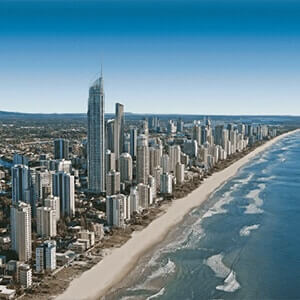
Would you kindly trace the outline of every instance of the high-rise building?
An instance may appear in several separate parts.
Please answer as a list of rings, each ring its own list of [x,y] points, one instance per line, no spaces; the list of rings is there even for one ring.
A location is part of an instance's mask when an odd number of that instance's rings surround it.
[[[30,170],[28,166],[22,165],[16,165],[11,169],[12,175],[12,203],[14,204],[19,202],[20,201],[28,203],[30,203],[31,197],[31,185]]]
[[[161,165],[163,172],[164,173],[168,173],[170,170],[170,158],[168,154],[163,154],[161,160]]]
[[[133,171],[133,163],[131,155],[128,153],[122,153],[119,160],[119,167],[121,178],[121,182],[125,183],[126,182],[130,182],[132,181]]]
[[[41,201],[46,198],[50,195],[52,194],[52,175],[50,171],[45,168],[40,168],[40,169],[36,171],[36,185],[37,197],[39,201]]]
[[[136,213],[139,209],[139,204],[138,191],[136,186],[132,187],[131,186],[129,198],[128,200],[130,201],[130,217],[135,211]]]
[[[224,125],[217,125],[215,128],[215,144],[218,145],[222,145],[223,143],[223,135]]]
[[[126,196],[119,194],[120,195],[116,195],[108,196],[106,199],[106,210],[107,222],[108,226],[118,227],[122,227],[124,224],[124,204],[125,198]]]
[[[50,195],[44,201],[44,206],[47,207],[48,207],[55,211],[56,220],[57,222],[60,218],[60,201],[59,197]]]
[[[176,165],[176,173],[175,171],[176,179],[176,183],[178,184],[182,184],[184,181],[185,172],[185,168],[184,164],[183,164],[179,162]]]
[[[125,125],[124,110],[124,105],[120,104],[121,103],[116,103],[116,109],[114,133],[114,141],[116,160],[118,161],[121,154],[124,150],[124,129]]]
[[[62,172],[58,172],[54,174],[53,175],[52,183],[53,185],[53,195],[59,197],[60,201],[60,215],[63,216],[73,216],[75,213],[75,198],[74,194],[75,190],[74,183],[74,176],[67,173]]]
[[[120,172],[114,171],[116,170],[112,170],[107,173],[106,184],[106,193],[108,196],[115,195],[119,193],[120,193]]]
[[[137,128],[133,127],[130,130],[130,153],[133,159],[135,159],[137,154]]]
[[[11,227],[11,234],[12,248],[18,255],[19,261],[26,261],[30,260],[32,255],[31,232],[31,208],[29,204],[23,202],[19,202],[11,206],[11,213],[10,217]]]
[[[54,237],[56,236],[56,211],[49,207],[38,207],[37,210],[37,234],[45,238]]]
[[[111,119],[106,122],[106,149],[110,150],[113,154],[114,152],[114,136],[115,120],[113,119]]]
[[[69,158],[69,141],[65,139],[61,138],[54,140],[54,158],[57,159],[63,159],[68,160]]]
[[[29,288],[32,284],[32,270],[28,264],[21,264],[18,269],[18,276],[20,285],[24,287],[25,288]]]
[[[103,78],[101,74],[101,77],[97,79],[89,89],[88,112],[88,187],[91,192],[97,193],[101,193],[105,191],[105,135],[104,112],[105,108],[104,103],[105,100],[104,97]]]
[[[17,153],[14,153],[13,158],[13,165],[24,165],[28,166],[29,162],[29,159],[25,156],[21,154]]]
[[[160,145],[155,145],[149,148],[149,172],[153,177],[155,168],[160,166],[161,164],[162,150],[162,146]]]
[[[36,271],[39,273],[44,272],[45,270],[50,272],[55,270],[56,268],[56,242],[54,241],[48,240],[43,243],[36,248]]]
[[[196,141],[199,147],[201,144],[201,128],[200,124],[195,124],[193,128],[192,137],[192,139]]]
[[[116,170],[116,160],[115,153],[111,152],[111,150],[107,149],[106,152],[105,159],[105,163],[106,167],[105,168],[106,170],[105,174],[107,175],[108,172],[112,170]]]
[[[148,183],[149,169],[149,154],[148,139],[146,135],[140,135],[137,140],[137,164],[136,168],[137,174],[137,183],[144,183],[144,184]]]
[[[139,203],[139,207],[142,209],[145,209],[149,207],[150,203],[154,202],[153,201],[153,198],[152,191],[151,187],[147,184],[140,183],[137,187]]]
[[[160,181],[161,179],[160,186],[160,190],[161,194],[166,194],[171,195],[172,193],[172,176],[170,174],[166,173],[162,174],[161,175]]]
[[[177,163],[181,161],[181,149],[179,145],[174,145],[169,147],[169,159],[170,157],[169,166],[169,170],[175,174],[176,168]]]

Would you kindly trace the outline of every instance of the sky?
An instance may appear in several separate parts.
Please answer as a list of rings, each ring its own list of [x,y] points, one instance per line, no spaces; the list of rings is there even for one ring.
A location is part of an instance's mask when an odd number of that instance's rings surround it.
[[[133,1],[121,0],[82,1],[36,0],[31,1],[0,0],[0,110],[24,112],[77,112],[82,113],[87,111],[88,89],[103,68],[107,112],[113,112],[115,103],[123,103],[127,112],[141,113],[216,114],[222,115],[241,114],[300,115],[300,1],[296,0],[140,0]]]

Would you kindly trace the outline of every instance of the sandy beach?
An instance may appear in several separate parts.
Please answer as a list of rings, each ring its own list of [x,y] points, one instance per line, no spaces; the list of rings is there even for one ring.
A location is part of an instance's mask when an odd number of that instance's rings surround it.
[[[249,162],[252,158],[283,138],[295,132],[293,131],[282,135],[272,140],[267,142],[225,169],[217,173],[208,178],[195,190],[186,197],[174,201],[168,209],[166,213],[156,219],[147,227],[139,232],[135,232],[132,237],[122,247],[115,249],[100,262],[91,269],[72,281],[70,285],[65,292],[56,298],[58,300],[69,300],[98,299],[119,282],[135,267],[137,260],[151,248],[162,241],[171,229],[177,224],[182,221],[185,215],[189,213],[192,209],[201,205],[214,191],[237,173],[239,169]]]

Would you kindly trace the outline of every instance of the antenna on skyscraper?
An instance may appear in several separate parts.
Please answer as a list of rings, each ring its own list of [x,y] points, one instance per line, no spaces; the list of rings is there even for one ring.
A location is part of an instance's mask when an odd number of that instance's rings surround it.
[[[103,67],[101,62],[101,79],[103,76]]]

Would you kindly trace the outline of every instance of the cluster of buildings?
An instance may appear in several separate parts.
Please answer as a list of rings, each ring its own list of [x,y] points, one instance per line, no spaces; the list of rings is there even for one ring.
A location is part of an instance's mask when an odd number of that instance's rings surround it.
[[[87,140],[82,143],[82,158],[71,157],[70,144],[69,140],[61,138],[54,140],[54,150],[49,160],[49,154],[40,154],[39,159],[33,164],[23,155],[15,153],[11,174],[12,202],[10,212],[10,230],[11,248],[17,254],[18,260],[1,261],[1,267],[5,266],[5,274],[12,274],[20,285],[28,289],[32,284],[32,274],[51,273],[57,269],[57,263],[63,264],[70,261],[73,252],[82,253],[94,246],[96,239],[101,240],[104,227],[124,227],[134,215],[144,211],[162,199],[173,196],[174,186],[181,186],[188,180],[190,172],[196,168],[204,172],[210,170],[218,163],[254,144],[277,135],[276,129],[267,125],[253,124],[212,123],[209,119],[185,123],[181,118],[174,120],[160,120],[155,116],[127,124],[125,120],[124,105],[117,103],[114,119],[105,119],[105,98],[102,74],[89,89]],[[57,253],[58,224],[62,221],[80,218],[79,211],[76,206],[79,192],[98,197],[105,206],[104,221],[93,225],[91,230],[77,226],[71,227],[77,239],[70,241],[66,253]],[[33,231],[37,237],[37,244],[33,249],[32,242]],[[6,175],[0,172],[0,181]]]

